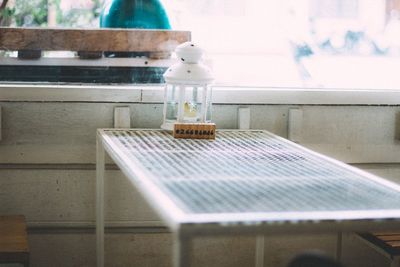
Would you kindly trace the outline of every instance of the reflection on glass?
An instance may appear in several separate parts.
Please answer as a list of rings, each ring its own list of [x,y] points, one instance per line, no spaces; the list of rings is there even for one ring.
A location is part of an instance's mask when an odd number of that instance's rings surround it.
[[[168,86],[167,88],[167,92],[166,111],[165,109],[166,115],[165,113],[166,120],[177,120],[178,105],[178,101],[176,101],[176,90],[175,86]]]
[[[197,111],[198,111],[196,102],[191,101],[189,102],[185,102],[184,107],[184,120],[187,121],[193,122],[198,120]]]
[[[207,91],[208,91],[206,103],[206,113],[205,122],[209,123],[210,121],[211,123],[212,115],[212,91],[210,86],[206,86],[208,87]]]
[[[179,106],[182,105],[183,117],[182,115],[183,122],[193,123],[200,122],[211,122],[211,111],[212,107],[211,98],[211,89],[207,84],[203,87],[184,87],[185,93],[181,100],[179,98],[178,89],[176,86],[168,85],[167,88],[165,106],[165,119],[169,122],[174,122],[178,120]],[[204,118],[202,117],[203,109],[203,105],[205,105],[205,111]],[[208,93],[204,95],[205,89]],[[204,100],[207,103],[203,104]]]
[[[176,120],[177,118],[177,102],[173,101],[169,101],[168,103],[167,101],[166,115],[166,119],[169,120]]]
[[[184,106],[184,120],[190,122],[198,122],[200,118],[200,114],[199,113],[201,109],[199,104],[198,103],[198,88],[194,87],[191,94],[189,94],[189,100],[185,101]]]

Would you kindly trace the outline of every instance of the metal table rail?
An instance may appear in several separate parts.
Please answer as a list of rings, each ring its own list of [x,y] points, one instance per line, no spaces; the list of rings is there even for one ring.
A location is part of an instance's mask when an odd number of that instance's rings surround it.
[[[265,131],[220,130],[215,141],[203,140],[174,139],[171,134],[162,130],[100,129],[97,136],[97,209],[96,221],[97,233],[97,266],[104,266],[104,157],[106,151],[127,177],[160,216],[174,234],[174,262],[177,267],[189,266],[191,240],[197,236],[243,234],[259,235],[280,233],[361,231],[365,230],[400,227],[400,186],[307,149],[280,137]],[[259,239],[257,252],[262,253],[262,240]],[[256,264],[262,267],[262,257],[258,254]]]

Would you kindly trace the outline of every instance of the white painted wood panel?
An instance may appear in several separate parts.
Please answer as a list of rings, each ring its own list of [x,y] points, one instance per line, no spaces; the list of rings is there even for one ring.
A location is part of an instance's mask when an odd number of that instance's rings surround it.
[[[171,234],[106,234],[105,243],[105,266],[137,266],[160,267],[172,267],[172,241]],[[57,266],[61,267],[78,266],[95,266],[94,234],[54,234],[34,233],[29,235],[29,241],[31,248],[31,266],[50,267]],[[194,267],[233,267],[254,266],[254,239],[250,237],[232,237],[234,238],[200,239],[195,241],[194,246],[194,252],[192,262]]]
[[[0,101],[50,101],[95,102],[141,102],[141,87],[135,86],[109,86],[87,85],[53,85],[31,84],[0,84]]]
[[[95,170],[35,170],[31,169],[19,170],[12,170],[0,169],[0,214],[25,214],[29,225],[40,227],[62,227],[93,226],[95,213]],[[121,171],[106,171],[106,220],[113,222],[113,226],[160,226],[159,219],[143,199],[139,193],[135,191]]]
[[[396,138],[396,118],[400,112],[400,107],[394,106],[379,107],[375,106],[303,106],[303,134],[301,144],[314,150],[349,163],[372,163],[399,162],[400,158],[400,143]]]
[[[362,143],[362,140],[354,140],[354,143],[349,143],[329,144],[323,143],[317,144],[299,143],[302,145],[310,149],[347,163],[396,163],[400,162],[400,154],[399,145],[395,144],[396,143],[390,144],[384,143],[380,145]]]
[[[94,194],[94,170],[9,170],[0,170],[0,214],[21,213],[26,215],[31,228],[29,236],[32,266],[92,266],[94,259],[94,234],[77,229],[72,225],[93,228]],[[159,266],[170,266],[171,241],[169,234],[132,234],[126,233],[106,235],[106,260],[109,266]],[[131,227],[152,227],[157,225],[150,225],[148,220],[157,220],[157,218],[134,190],[119,171],[107,171],[107,196],[106,203],[107,209],[106,218],[114,221],[114,226]],[[228,266],[232,267],[253,266],[255,238],[245,237],[199,239],[195,244],[194,266]],[[285,267],[289,259],[294,255],[310,249],[324,251],[334,256],[335,236],[329,235],[300,235],[298,236],[267,236],[266,249],[266,266]],[[368,266],[382,266],[382,258],[365,248],[350,238],[344,238],[344,258],[347,267]],[[379,164],[355,165],[367,170],[373,170],[378,174],[400,177],[400,164],[381,165]],[[43,230],[34,230],[38,226]]]
[[[34,233],[29,234],[29,241],[31,248],[31,266],[50,267],[57,266],[61,267],[78,266],[94,266],[95,262],[94,239],[94,234],[82,233]],[[171,260],[172,255],[171,246],[172,242],[170,234],[126,234],[106,234],[105,258],[107,266],[137,266],[160,267],[172,267]],[[193,267],[233,267],[254,266],[254,238],[246,237],[220,238],[204,238],[196,240],[194,244]],[[289,236],[268,236],[266,240],[265,267],[286,267],[289,260],[297,254],[307,251],[319,251],[334,256],[336,237],[332,235],[293,235]],[[387,266],[384,257],[364,245],[352,235],[345,234],[343,240],[343,262],[346,267],[366,267]]]
[[[97,128],[113,128],[113,109],[119,104],[101,103],[44,103],[2,102],[3,110],[3,139],[0,143],[0,163],[95,163],[95,134]],[[254,108],[254,116],[251,123],[257,128],[270,130],[282,135],[286,134],[286,122],[281,114],[286,112],[287,108],[280,106],[276,108],[259,106]],[[130,104],[129,107],[131,111],[131,123],[134,128],[159,128],[162,122],[162,104]],[[214,106],[214,118],[219,128],[237,128],[237,106],[233,105]],[[256,120],[258,113],[262,118]]]
[[[28,223],[35,227],[92,227],[94,223],[94,204],[95,170],[39,169],[0,169],[0,214],[23,214],[27,216]],[[122,173],[117,170],[106,171],[107,176],[106,185],[106,219],[111,222],[112,227],[154,227],[162,226],[157,216],[146,203],[138,192],[134,190]],[[355,166],[393,181],[400,183],[400,164],[360,164]]]
[[[355,166],[400,183],[400,164],[376,164],[400,162],[399,118],[400,110],[400,91],[336,90],[309,90],[268,88],[220,88],[214,91],[214,102],[223,104],[214,106],[214,118],[218,128],[238,128],[237,111],[239,106],[231,103],[259,105],[249,105],[251,115],[250,122],[253,129],[265,129],[287,138],[288,116],[289,108],[303,108],[302,145],[350,163],[362,163]],[[162,119],[162,89],[158,86],[144,88],[132,86],[84,86],[0,85],[0,104],[2,108],[2,139],[0,143],[0,163],[68,164],[95,163],[95,132],[97,128],[113,127],[113,110],[123,102],[130,108],[132,126],[139,128],[158,128]],[[81,227],[91,230],[94,225],[94,170],[44,169],[0,169],[0,214],[22,213],[26,215],[30,228],[29,236],[32,253],[32,266],[94,266],[94,234],[77,229]],[[121,230],[127,229],[127,233],[107,234],[106,259],[108,266],[170,266],[170,252],[171,242],[169,234],[130,234],[128,229],[156,229],[162,225],[150,208],[119,171],[107,171],[107,183],[106,218],[111,226]],[[254,238],[237,237],[233,239],[206,239],[196,242],[195,266],[252,266],[254,259]],[[333,255],[335,247],[335,236],[304,236],[270,237],[266,237],[266,266],[283,267],[292,255],[308,249],[322,249]],[[381,257],[362,247],[350,236],[346,236],[343,255],[347,267],[362,267],[383,266]],[[343,104],[351,106],[330,106],[335,104]],[[355,104],[375,106],[354,106]],[[395,106],[376,106],[390,104]]]
[[[81,266],[95,266],[95,238],[94,234],[84,233],[67,233],[69,234],[37,233],[29,233],[30,255],[30,266],[35,267],[52,267],[56,266],[60,267]],[[171,241],[170,234],[106,234],[105,241],[105,256],[106,266],[138,266],[171,267]]]
[[[113,128],[114,107],[119,104],[95,103],[23,103],[19,102],[9,103],[3,103],[3,139],[0,143],[0,163],[95,163],[95,137],[97,128]],[[144,105],[130,104],[132,126],[153,128],[161,126],[161,105]]]
[[[2,109],[2,141],[0,141],[0,163],[95,163],[95,133],[97,128],[111,128],[113,124],[113,109],[119,104],[107,103],[74,103],[0,102]],[[396,137],[396,121],[400,112],[400,107],[394,106],[302,106],[303,118],[302,145],[349,163],[381,163],[400,162],[400,142]],[[288,118],[288,110],[297,106],[275,105],[250,105],[251,117],[250,122],[253,129],[265,129],[287,138]],[[132,128],[159,128],[162,121],[162,104],[130,104]],[[214,120],[218,129],[237,129],[237,110],[240,105],[215,105],[213,111]]]

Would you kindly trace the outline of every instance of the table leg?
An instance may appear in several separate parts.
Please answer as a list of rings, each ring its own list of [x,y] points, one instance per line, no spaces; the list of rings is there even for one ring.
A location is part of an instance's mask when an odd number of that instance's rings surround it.
[[[174,238],[173,243],[174,241],[173,262],[173,266],[176,267],[188,267],[190,266],[190,262],[192,246],[192,241],[190,238],[183,236],[178,233],[174,233]]]
[[[258,235],[260,236],[256,236],[256,252],[255,257],[256,255],[255,263],[255,267],[263,267],[264,265],[264,247],[265,243],[264,236],[262,235]]]
[[[341,261],[342,253],[342,232],[338,232],[337,236],[336,251],[336,259],[339,263]]]
[[[97,263],[97,267],[104,267],[104,184],[105,162],[105,153],[103,145],[97,136],[96,149],[96,247]]]

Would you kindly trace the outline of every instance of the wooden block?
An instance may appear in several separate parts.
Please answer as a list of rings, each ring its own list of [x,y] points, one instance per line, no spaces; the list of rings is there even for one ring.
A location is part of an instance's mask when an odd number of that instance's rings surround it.
[[[215,139],[216,135],[216,127],[214,123],[178,123],[174,124],[174,129],[173,134],[174,138],[198,139]]]
[[[24,216],[0,216],[0,263],[21,263],[28,267],[29,259],[29,250],[27,238],[26,224]]]
[[[18,50],[18,58],[23,59],[37,59],[41,58],[42,54],[42,51],[40,50]]]
[[[109,28],[99,29],[76,29],[38,28],[0,27],[0,50],[9,50],[13,51],[24,50],[40,50],[79,51],[89,51],[94,52],[107,51],[130,52],[164,52],[173,51],[176,46],[191,39],[190,32],[186,31],[156,30],[134,29],[113,29]]]
[[[167,59],[171,57],[171,52],[160,51],[158,52],[149,52],[148,57],[151,59]]]
[[[103,52],[94,51],[78,51],[78,55],[80,59],[98,59],[103,57]]]

